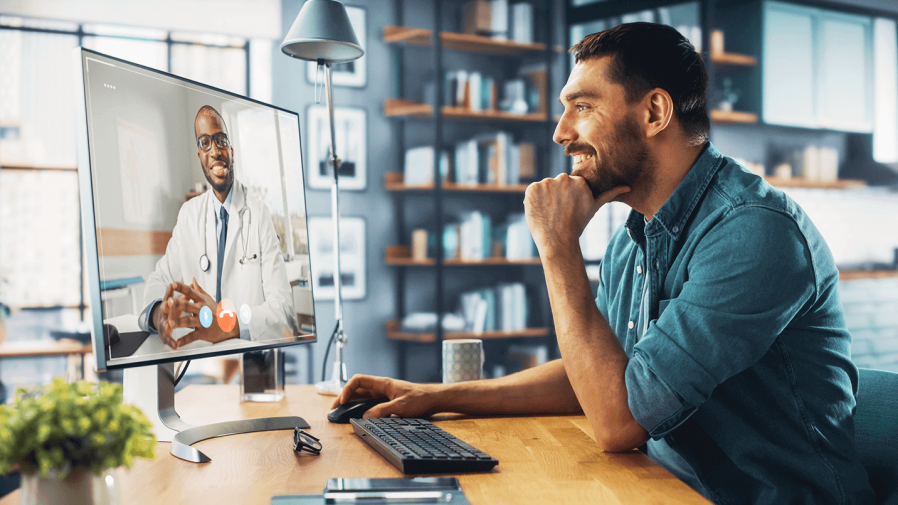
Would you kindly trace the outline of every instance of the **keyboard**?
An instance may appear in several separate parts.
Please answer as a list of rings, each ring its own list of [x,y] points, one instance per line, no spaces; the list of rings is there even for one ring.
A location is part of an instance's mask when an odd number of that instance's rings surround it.
[[[429,422],[422,419],[393,417],[376,419],[350,419],[354,432],[392,464],[405,474],[476,472],[488,471],[498,464],[497,460]]]

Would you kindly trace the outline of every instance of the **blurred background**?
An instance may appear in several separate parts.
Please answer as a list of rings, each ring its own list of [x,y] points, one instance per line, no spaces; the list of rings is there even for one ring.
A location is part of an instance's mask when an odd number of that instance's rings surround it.
[[[432,250],[435,226],[480,204],[497,225],[520,211],[520,192],[500,208],[481,194],[446,202],[446,216],[432,211],[434,195],[398,194],[386,180],[402,169],[408,150],[439,140],[448,151],[473,135],[494,135],[498,129],[520,140],[518,157],[533,147],[533,172],[520,165],[520,182],[570,169],[561,149],[550,142],[559,107],[555,99],[572,65],[566,49],[586,35],[628,22],[647,21],[673,25],[704,54],[709,76],[708,104],[715,147],[785,191],[803,207],[826,238],[841,272],[839,288],[853,342],[853,359],[858,366],[898,371],[898,4],[892,0],[760,1],[542,0],[353,0],[345,2],[366,55],[336,75],[334,99],[345,124],[345,156],[357,170],[341,197],[343,216],[362,221],[352,263],[354,290],[344,303],[349,372],[399,376],[415,380],[439,380],[439,352],[432,343],[452,326],[442,317],[434,339],[414,338],[410,314],[457,314],[468,323],[460,300],[472,289],[520,280],[527,285],[525,327],[552,327],[540,273],[527,266],[461,267],[435,283],[446,295],[434,295],[434,271],[389,259],[388,245],[412,245],[412,229],[429,229]],[[0,0],[0,379],[0,400],[17,387],[49,383],[55,376],[95,378],[86,349],[76,344],[52,353],[48,344],[84,339],[87,302],[81,240],[74,121],[75,92],[72,47],[82,46],[298,112],[306,172],[319,169],[320,142],[310,141],[309,118],[317,118],[315,69],[283,55],[278,47],[304,0],[166,0],[150,3],[133,0]],[[417,120],[389,108],[393,98],[452,106],[460,70],[494,83],[484,90],[495,99],[486,109],[542,114],[542,120],[527,122],[497,114],[494,121]],[[487,376],[505,374],[558,356],[551,329],[533,334],[516,327],[487,342]],[[626,217],[628,209],[610,204],[597,215],[580,241],[593,275],[611,233]],[[316,345],[287,349],[287,383],[309,383],[319,380],[327,335],[320,334]],[[443,33],[493,38],[482,46],[447,45],[445,56],[426,39],[421,48],[398,28],[433,30],[435,23]],[[184,384],[233,380],[225,359],[215,358],[192,364]],[[330,193],[310,173],[306,180],[308,218],[328,218]],[[320,329],[333,326],[333,302],[319,297],[316,309]],[[104,291],[107,300],[129,300],[139,283]],[[509,56],[495,48],[509,46],[522,51]],[[318,238],[311,233],[309,248],[316,251]],[[473,109],[468,95],[458,106]],[[434,74],[446,81],[434,88]],[[114,371],[102,378],[121,380]]]

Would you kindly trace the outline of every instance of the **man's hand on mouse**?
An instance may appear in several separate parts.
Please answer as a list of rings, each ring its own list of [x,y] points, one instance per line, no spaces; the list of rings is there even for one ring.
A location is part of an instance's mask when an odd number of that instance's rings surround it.
[[[402,417],[417,417],[426,416],[437,412],[437,407],[432,394],[439,385],[417,384],[389,378],[364,375],[355,375],[350,380],[336,399],[331,408],[335,408],[340,405],[349,401],[362,398],[387,398],[389,401],[373,407],[363,414],[363,418],[379,418],[394,415]]]

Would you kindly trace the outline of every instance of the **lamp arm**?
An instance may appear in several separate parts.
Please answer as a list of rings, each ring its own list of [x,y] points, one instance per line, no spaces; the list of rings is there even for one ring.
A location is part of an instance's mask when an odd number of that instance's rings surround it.
[[[338,173],[341,162],[337,155],[336,149],[334,111],[332,93],[332,71],[331,64],[324,62],[326,82],[326,97],[329,117],[331,156],[331,161],[334,179],[331,191],[332,201],[333,241],[334,273],[334,292],[336,328],[335,340],[336,348],[336,360],[335,367],[339,367],[334,374],[338,379],[341,388],[348,380],[342,352],[347,340],[343,331],[342,310],[342,299],[341,266],[339,192],[339,178]]]

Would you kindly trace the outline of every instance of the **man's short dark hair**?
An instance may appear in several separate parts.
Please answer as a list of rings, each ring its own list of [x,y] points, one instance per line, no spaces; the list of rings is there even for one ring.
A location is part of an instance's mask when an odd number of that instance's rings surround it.
[[[607,77],[610,81],[624,86],[629,104],[641,99],[654,88],[664,89],[672,98],[676,115],[690,141],[699,146],[708,140],[710,128],[706,107],[707,76],[701,56],[690,42],[675,29],[666,25],[638,22],[620,25],[605,31],[588,35],[570,49],[577,63],[591,59],[606,56],[612,56]]]

